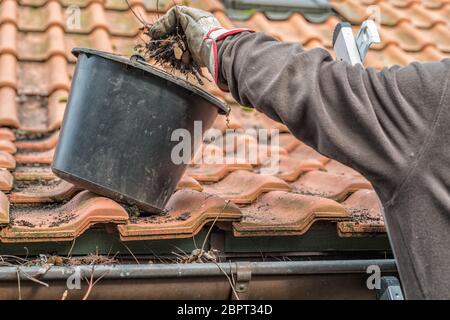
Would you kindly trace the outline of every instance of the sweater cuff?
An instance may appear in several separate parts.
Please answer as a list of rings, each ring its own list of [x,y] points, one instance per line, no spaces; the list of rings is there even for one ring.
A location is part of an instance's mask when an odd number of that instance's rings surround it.
[[[228,91],[227,86],[222,86],[219,79],[220,77],[220,58],[218,53],[219,51],[219,45],[225,38],[232,37],[239,34],[244,32],[246,33],[255,31],[248,29],[244,28],[234,29],[229,29],[217,28],[209,31],[206,35],[204,40],[211,42],[210,65],[210,71],[214,78],[214,80],[221,90]]]

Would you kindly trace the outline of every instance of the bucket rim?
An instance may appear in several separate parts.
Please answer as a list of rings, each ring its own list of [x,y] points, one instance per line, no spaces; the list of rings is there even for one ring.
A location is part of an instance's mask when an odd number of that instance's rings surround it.
[[[91,48],[75,47],[71,51],[74,56],[78,58],[79,54],[92,55],[98,56],[105,59],[123,63],[142,70],[176,84],[198,95],[214,105],[219,109],[219,114],[228,115],[231,110],[230,107],[210,93],[200,88],[181,78],[155,67],[150,64],[132,60],[124,56],[103,51],[92,49]]]

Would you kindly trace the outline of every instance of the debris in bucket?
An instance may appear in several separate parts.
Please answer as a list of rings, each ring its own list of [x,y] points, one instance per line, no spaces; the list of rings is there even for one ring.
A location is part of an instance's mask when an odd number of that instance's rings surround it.
[[[133,10],[127,0],[126,1],[133,14],[143,25],[140,29],[141,32],[148,40],[140,38],[142,42],[136,45],[135,50],[146,58],[147,61],[153,61],[163,67],[168,68],[173,74],[173,70],[177,70],[183,74],[188,79],[190,75],[194,76],[200,85],[204,84],[202,77],[210,81],[210,80],[203,75],[201,68],[198,63],[194,61],[187,45],[186,37],[181,26],[177,26],[176,31],[163,38],[157,39],[152,39],[150,35],[150,29],[152,24],[147,22],[135,12]]]

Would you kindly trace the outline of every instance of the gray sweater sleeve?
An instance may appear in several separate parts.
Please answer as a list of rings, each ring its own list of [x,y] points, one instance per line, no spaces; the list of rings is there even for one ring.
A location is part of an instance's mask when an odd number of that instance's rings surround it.
[[[405,178],[418,155],[421,146],[424,142],[436,115],[446,75],[442,64],[438,62],[425,64],[413,63],[406,67],[393,67],[378,71],[335,61],[325,49],[304,50],[300,44],[281,43],[263,33],[242,33],[219,42],[220,85],[229,89],[236,100],[242,105],[253,106],[273,119],[284,123],[294,135],[323,154],[356,169],[371,181],[383,202],[387,203]]]

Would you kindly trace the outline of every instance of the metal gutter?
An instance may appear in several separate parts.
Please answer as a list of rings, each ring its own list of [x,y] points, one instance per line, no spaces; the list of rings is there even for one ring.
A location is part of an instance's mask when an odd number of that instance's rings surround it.
[[[132,279],[178,277],[190,277],[223,276],[224,271],[227,275],[236,274],[238,268],[243,265],[246,265],[254,276],[296,275],[317,274],[366,273],[367,267],[373,265],[379,266],[382,272],[397,272],[395,260],[390,259],[388,260],[360,260],[308,261],[264,262],[237,262],[227,263],[181,264],[123,265],[96,265],[95,268],[91,266],[79,266],[79,270],[85,274],[90,274],[94,270],[94,277],[104,275],[104,279],[122,279],[127,278]],[[37,276],[41,275],[40,280],[64,280],[73,273],[75,267],[71,266],[52,266],[44,275],[41,267],[33,266],[31,267],[0,267],[0,281],[11,281],[17,279],[17,269],[31,276]],[[22,275],[21,279],[25,280],[29,280],[26,276]]]
[[[0,299],[60,299],[64,296],[68,299],[83,299],[88,291],[90,299],[176,299],[180,300],[193,299],[361,299],[376,299],[376,291],[368,288],[367,282],[372,273],[367,273],[368,267],[377,265],[381,276],[397,275],[395,260],[366,260],[295,261],[257,262],[242,262],[191,264],[134,264],[82,266],[54,266],[49,269],[37,266],[29,267],[0,267]],[[92,290],[88,289],[87,279],[101,279]],[[72,286],[77,283],[78,278],[78,288]],[[234,280],[232,287],[230,278]]]

